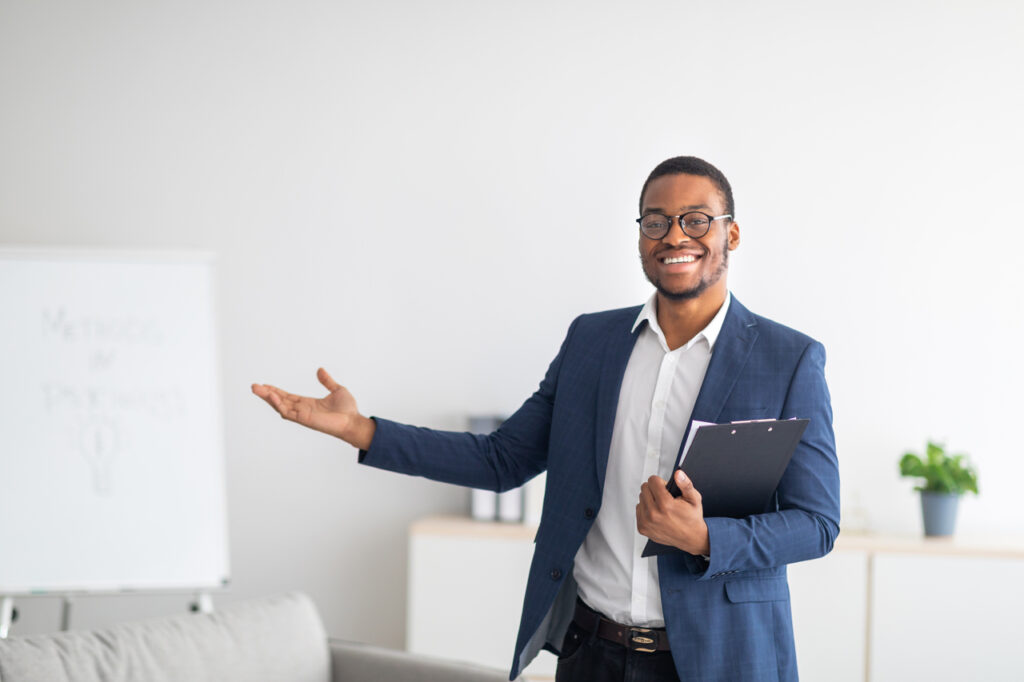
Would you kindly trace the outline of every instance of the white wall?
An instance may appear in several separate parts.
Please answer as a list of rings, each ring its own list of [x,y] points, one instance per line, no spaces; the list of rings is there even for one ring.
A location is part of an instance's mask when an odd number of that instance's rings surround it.
[[[212,250],[218,253],[234,597],[299,587],[313,594],[334,635],[399,646],[403,638],[407,523],[421,515],[465,509],[463,490],[355,466],[351,448],[279,421],[247,389],[254,380],[315,393],[314,369],[323,364],[353,390],[365,412],[438,427],[460,427],[466,412],[511,411],[535,388],[574,314],[642,302],[649,290],[637,266],[635,218],[638,189],[652,166],[670,155],[697,154],[722,167],[734,185],[743,242],[732,263],[731,288],[747,306],[821,338],[828,348],[847,520],[876,529],[916,532],[919,520],[911,484],[896,477],[897,456],[933,435],[974,456],[983,494],[962,504],[961,532],[1024,532],[1017,491],[1024,469],[1013,430],[1021,411],[1022,360],[1019,188],[1024,177],[1024,97],[1017,72],[1024,59],[1024,9],[1012,1],[780,3],[432,2],[7,2],[0,4],[0,243]],[[81,602],[77,625],[181,606],[174,597]],[[22,603],[22,632],[56,626],[54,601]]]

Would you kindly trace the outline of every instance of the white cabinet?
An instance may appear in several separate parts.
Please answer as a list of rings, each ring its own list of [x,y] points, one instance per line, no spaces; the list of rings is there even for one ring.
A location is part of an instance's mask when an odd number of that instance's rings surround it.
[[[1019,655],[1024,638],[1024,540],[923,539],[841,534],[834,551],[823,559],[791,565],[789,570],[800,679],[811,682],[889,682],[921,679],[995,682],[1024,680],[1024,656]],[[407,643],[410,651],[485,665],[507,671],[511,664],[536,527],[528,525],[478,522],[463,518],[438,517],[421,520],[411,527]],[[556,657],[543,651],[525,673],[529,679],[553,678]]]
[[[901,682],[907,680],[975,680],[987,682],[1021,682],[1024,678],[1024,623],[1024,560],[993,557],[880,554],[875,557],[871,651],[871,682]]]
[[[474,521],[461,518],[432,518],[417,522],[411,527],[409,553],[410,566],[407,617],[407,648],[411,652],[470,662],[500,669],[507,673],[511,667],[527,577],[532,556],[535,529],[524,525]],[[555,657],[547,652],[541,653],[525,674],[554,677]]]
[[[801,679],[810,681],[825,680],[829,682],[865,682],[868,605],[868,558],[864,552],[837,550],[821,559],[790,565],[788,569],[798,664]]]

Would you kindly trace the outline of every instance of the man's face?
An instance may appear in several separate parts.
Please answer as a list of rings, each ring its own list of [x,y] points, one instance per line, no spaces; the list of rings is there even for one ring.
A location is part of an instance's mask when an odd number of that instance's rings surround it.
[[[706,235],[698,239],[687,236],[675,220],[668,233],[660,240],[649,239],[641,233],[639,239],[639,250],[644,273],[662,296],[672,300],[696,299],[708,292],[724,297],[726,289],[726,274],[728,262],[728,252],[739,245],[739,229],[737,224],[727,219],[713,221]],[[725,201],[714,182],[707,177],[682,174],[661,176],[651,182],[643,198],[642,214],[659,213],[670,216],[683,214],[689,211],[701,211],[714,217],[725,213]]]

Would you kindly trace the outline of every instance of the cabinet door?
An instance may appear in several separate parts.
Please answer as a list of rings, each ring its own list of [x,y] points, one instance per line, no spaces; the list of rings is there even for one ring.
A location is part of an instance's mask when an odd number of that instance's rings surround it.
[[[875,558],[871,681],[876,682],[903,682],[907,680],[982,680],[992,682],[1024,680],[1024,627],[1020,624],[1024,610],[1024,561],[1016,559],[922,556],[879,553]]]
[[[463,535],[414,533],[410,538],[410,566],[407,632],[407,648],[411,652],[474,663],[508,671],[511,666],[523,599],[533,548],[530,538],[483,537]],[[524,673],[533,676],[553,676],[556,660],[553,655],[542,651]]]
[[[867,553],[858,551],[835,551],[823,558],[791,565],[788,569],[791,594],[798,666],[802,680],[828,680],[832,682],[863,682],[865,678],[865,648],[867,625]]]

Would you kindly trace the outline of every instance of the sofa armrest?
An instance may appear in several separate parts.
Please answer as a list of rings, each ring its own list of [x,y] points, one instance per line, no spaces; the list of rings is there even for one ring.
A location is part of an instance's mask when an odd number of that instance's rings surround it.
[[[334,639],[329,639],[333,682],[378,682],[385,680],[392,682],[506,682],[508,675],[497,670],[468,663],[455,662],[364,644]]]

